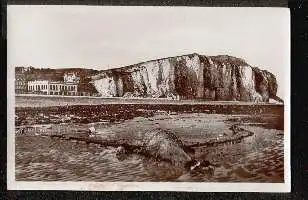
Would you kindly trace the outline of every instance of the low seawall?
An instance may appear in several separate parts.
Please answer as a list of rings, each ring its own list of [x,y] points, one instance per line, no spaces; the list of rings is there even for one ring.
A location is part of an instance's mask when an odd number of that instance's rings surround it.
[[[81,105],[59,106],[33,107],[16,107],[16,112],[53,112],[57,113],[70,112],[80,112],[95,113],[108,112],[113,113],[126,112],[130,111],[132,112],[136,112],[139,110],[148,110],[159,111],[159,110],[171,112],[197,112],[213,114],[268,114],[283,115],[284,111],[284,105],[253,104],[214,104],[184,104],[186,103],[178,104],[159,104],[155,103],[139,104],[119,104],[113,103],[115,104],[89,105]]]
[[[121,104],[154,104],[161,105],[159,104],[170,105],[191,105],[189,104],[198,105],[270,105],[274,105],[282,106],[282,104],[278,104],[266,103],[262,102],[258,103],[239,101],[216,101],[194,100],[172,100],[165,98],[123,98],[117,97],[105,98],[99,97],[77,96],[59,96],[53,95],[55,96],[45,95],[15,95],[15,107],[42,107],[55,106],[88,105]]]

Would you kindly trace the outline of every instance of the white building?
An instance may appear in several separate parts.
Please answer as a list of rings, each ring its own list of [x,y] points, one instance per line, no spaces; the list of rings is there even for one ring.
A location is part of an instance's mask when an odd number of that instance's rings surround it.
[[[64,82],[60,82],[60,81],[57,82],[45,80],[41,80],[29,81],[28,84],[28,92],[31,93],[37,94],[52,95],[60,95],[77,96],[78,94],[78,90],[79,77],[76,76],[75,73],[68,73],[64,75]]]
[[[49,94],[49,81],[45,80],[38,80],[34,81],[29,81],[28,84],[28,90],[31,94],[32,93]]]

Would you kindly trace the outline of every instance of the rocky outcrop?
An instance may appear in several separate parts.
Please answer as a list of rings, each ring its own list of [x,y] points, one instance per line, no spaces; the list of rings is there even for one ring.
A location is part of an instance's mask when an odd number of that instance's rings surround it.
[[[98,92],[104,97],[143,97],[162,98],[185,99],[201,99],[217,101],[239,101],[262,102],[268,102],[270,98],[276,99],[277,85],[275,76],[269,72],[249,65],[242,59],[224,55],[216,56],[207,56],[196,54],[189,54],[180,56],[148,61],[133,65],[120,68],[105,70],[92,77],[93,84]]]

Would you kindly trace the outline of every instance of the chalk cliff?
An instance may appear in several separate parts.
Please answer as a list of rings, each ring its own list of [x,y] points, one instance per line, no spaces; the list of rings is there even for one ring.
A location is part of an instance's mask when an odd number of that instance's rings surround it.
[[[224,55],[214,56],[208,56],[196,54],[191,54],[174,57],[164,58],[140,63],[124,67],[100,71],[97,75],[92,76],[92,81],[97,91],[104,97],[143,97],[162,98],[185,99],[200,99],[222,101],[242,101],[267,102],[271,99],[280,99],[276,97],[277,87],[276,77],[270,72],[249,65],[242,59]]]

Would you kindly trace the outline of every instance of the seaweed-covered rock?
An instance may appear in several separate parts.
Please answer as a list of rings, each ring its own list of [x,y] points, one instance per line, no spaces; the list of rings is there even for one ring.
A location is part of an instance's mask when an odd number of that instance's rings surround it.
[[[171,162],[173,165],[180,166],[184,166],[184,165],[187,161],[191,160],[191,158],[184,150],[184,146],[181,140],[171,132],[157,128],[146,132],[145,133],[142,139],[143,147],[143,151],[155,158]]]

